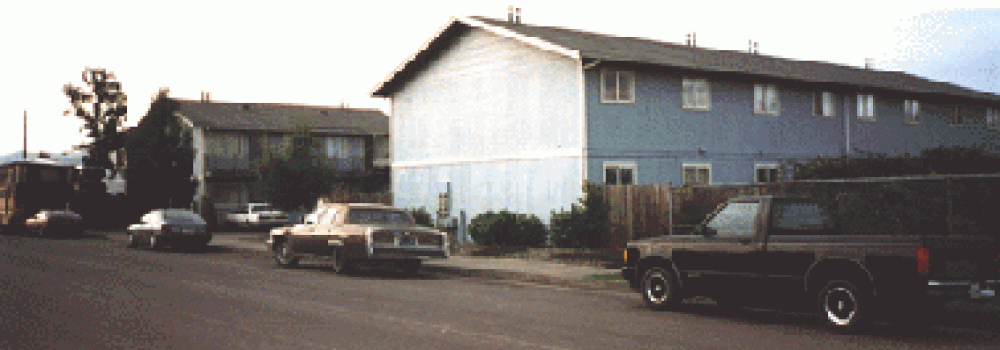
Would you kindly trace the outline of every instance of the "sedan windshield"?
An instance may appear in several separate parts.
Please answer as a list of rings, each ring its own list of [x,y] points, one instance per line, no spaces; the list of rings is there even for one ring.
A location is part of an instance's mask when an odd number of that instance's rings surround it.
[[[166,223],[183,224],[205,224],[205,221],[201,217],[196,214],[192,212],[184,211],[164,211],[163,214],[164,220]]]
[[[412,224],[411,220],[405,212],[379,209],[353,209],[349,212],[348,219],[348,223],[353,224]]]

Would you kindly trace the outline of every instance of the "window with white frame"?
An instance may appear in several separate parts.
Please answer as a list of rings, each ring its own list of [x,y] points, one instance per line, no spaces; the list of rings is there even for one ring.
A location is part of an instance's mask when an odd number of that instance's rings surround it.
[[[835,95],[830,92],[813,92],[813,102],[812,106],[814,116],[831,117],[836,116],[835,99]]]
[[[780,115],[780,100],[777,87],[772,84],[754,84],[754,113],[761,115]]]
[[[707,185],[711,184],[711,168],[710,164],[683,164],[683,185]]]
[[[874,95],[868,94],[857,94],[857,115],[859,120],[872,121],[876,121],[875,110],[875,102]]]
[[[904,100],[904,122],[907,124],[919,124],[919,102],[916,100]]]
[[[995,129],[1000,128],[1000,114],[997,108],[988,108],[986,118],[988,128]]]
[[[779,166],[776,164],[755,164],[755,173],[754,182],[759,183],[768,183],[775,182],[779,181]]]
[[[688,109],[705,110],[710,109],[710,103],[711,103],[709,83],[707,79],[702,79],[684,78],[682,82],[682,108]]]
[[[634,102],[635,82],[633,71],[606,69],[602,71],[602,83],[601,87],[602,91],[602,103],[630,103]]]
[[[604,183],[610,185],[628,185],[635,184],[636,176],[636,164],[633,162],[604,162],[604,168],[605,176]]]

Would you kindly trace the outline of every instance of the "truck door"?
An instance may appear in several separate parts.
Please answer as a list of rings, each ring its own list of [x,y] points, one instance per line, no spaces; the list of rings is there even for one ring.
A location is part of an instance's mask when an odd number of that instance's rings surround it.
[[[751,200],[746,202],[735,202],[729,203],[698,229],[703,235],[683,249],[675,249],[673,255],[675,262],[684,274],[686,279],[696,288],[708,291],[721,292],[738,290],[745,291],[749,288],[755,288],[754,281],[760,279],[759,261],[762,244],[759,235],[760,230],[762,205],[760,201]]]

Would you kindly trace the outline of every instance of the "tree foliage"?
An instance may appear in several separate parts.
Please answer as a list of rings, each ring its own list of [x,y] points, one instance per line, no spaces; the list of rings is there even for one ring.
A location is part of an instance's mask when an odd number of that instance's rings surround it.
[[[938,147],[924,150],[916,157],[908,155],[892,157],[883,154],[863,153],[859,156],[819,157],[795,166],[795,178],[800,179],[825,179],[896,176],[939,174],[977,174],[1000,173],[1000,157],[976,147]]]
[[[122,148],[124,141],[119,130],[127,116],[127,99],[120,82],[116,81],[114,74],[102,68],[93,68],[87,67],[82,73],[83,88],[67,83],[63,88],[63,92],[69,99],[72,107],[63,114],[73,115],[83,120],[84,125],[81,129],[92,140],[89,146],[88,154],[84,159],[85,175],[85,181],[92,182],[99,182],[104,176],[106,172],[100,170],[116,170],[110,156],[111,152]]]
[[[275,207],[289,212],[312,208],[316,205],[317,199],[326,194],[332,189],[331,175],[329,170],[315,163],[312,156],[312,139],[309,126],[301,121],[297,127],[297,131],[290,141],[291,147],[285,152],[269,152],[259,170],[260,179],[264,198]]]
[[[550,225],[552,242],[554,246],[562,248],[604,248],[607,242],[605,238],[610,229],[609,217],[610,207],[606,200],[599,192],[588,186],[585,190],[587,195],[580,200],[580,204],[572,203],[569,211],[552,212]]]
[[[192,130],[184,124],[176,114],[179,110],[178,102],[170,98],[168,90],[162,89],[153,101],[147,114],[129,136],[126,142],[129,164],[126,172],[128,189],[126,194],[144,211],[154,208],[179,207],[189,207],[192,201],[197,183],[193,178],[194,151],[192,143]]]

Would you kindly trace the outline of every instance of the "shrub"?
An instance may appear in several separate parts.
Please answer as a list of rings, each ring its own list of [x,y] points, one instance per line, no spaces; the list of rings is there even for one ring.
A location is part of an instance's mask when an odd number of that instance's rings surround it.
[[[435,226],[433,223],[431,214],[427,211],[425,207],[418,208],[410,208],[405,210],[414,218],[416,224],[419,225],[432,228]]]
[[[540,247],[545,245],[548,233],[544,225],[539,218],[533,215],[518,214],[507,211],[494,212],[490,211],[478,215],[472,219],[469,227],[470,233],[474,241],[480,244],[490,246],[513,246]]]
[[[552,244],[557,247],[566,248],[602,248],[606,246],[606,234],[610,229],[608,216],[610,209],[609,205],[605,199],[599,192],[588,189],[585,199],[581,199],[579,205],[572,203],[569,211],[552,212],[550,226],[552,233]]]

